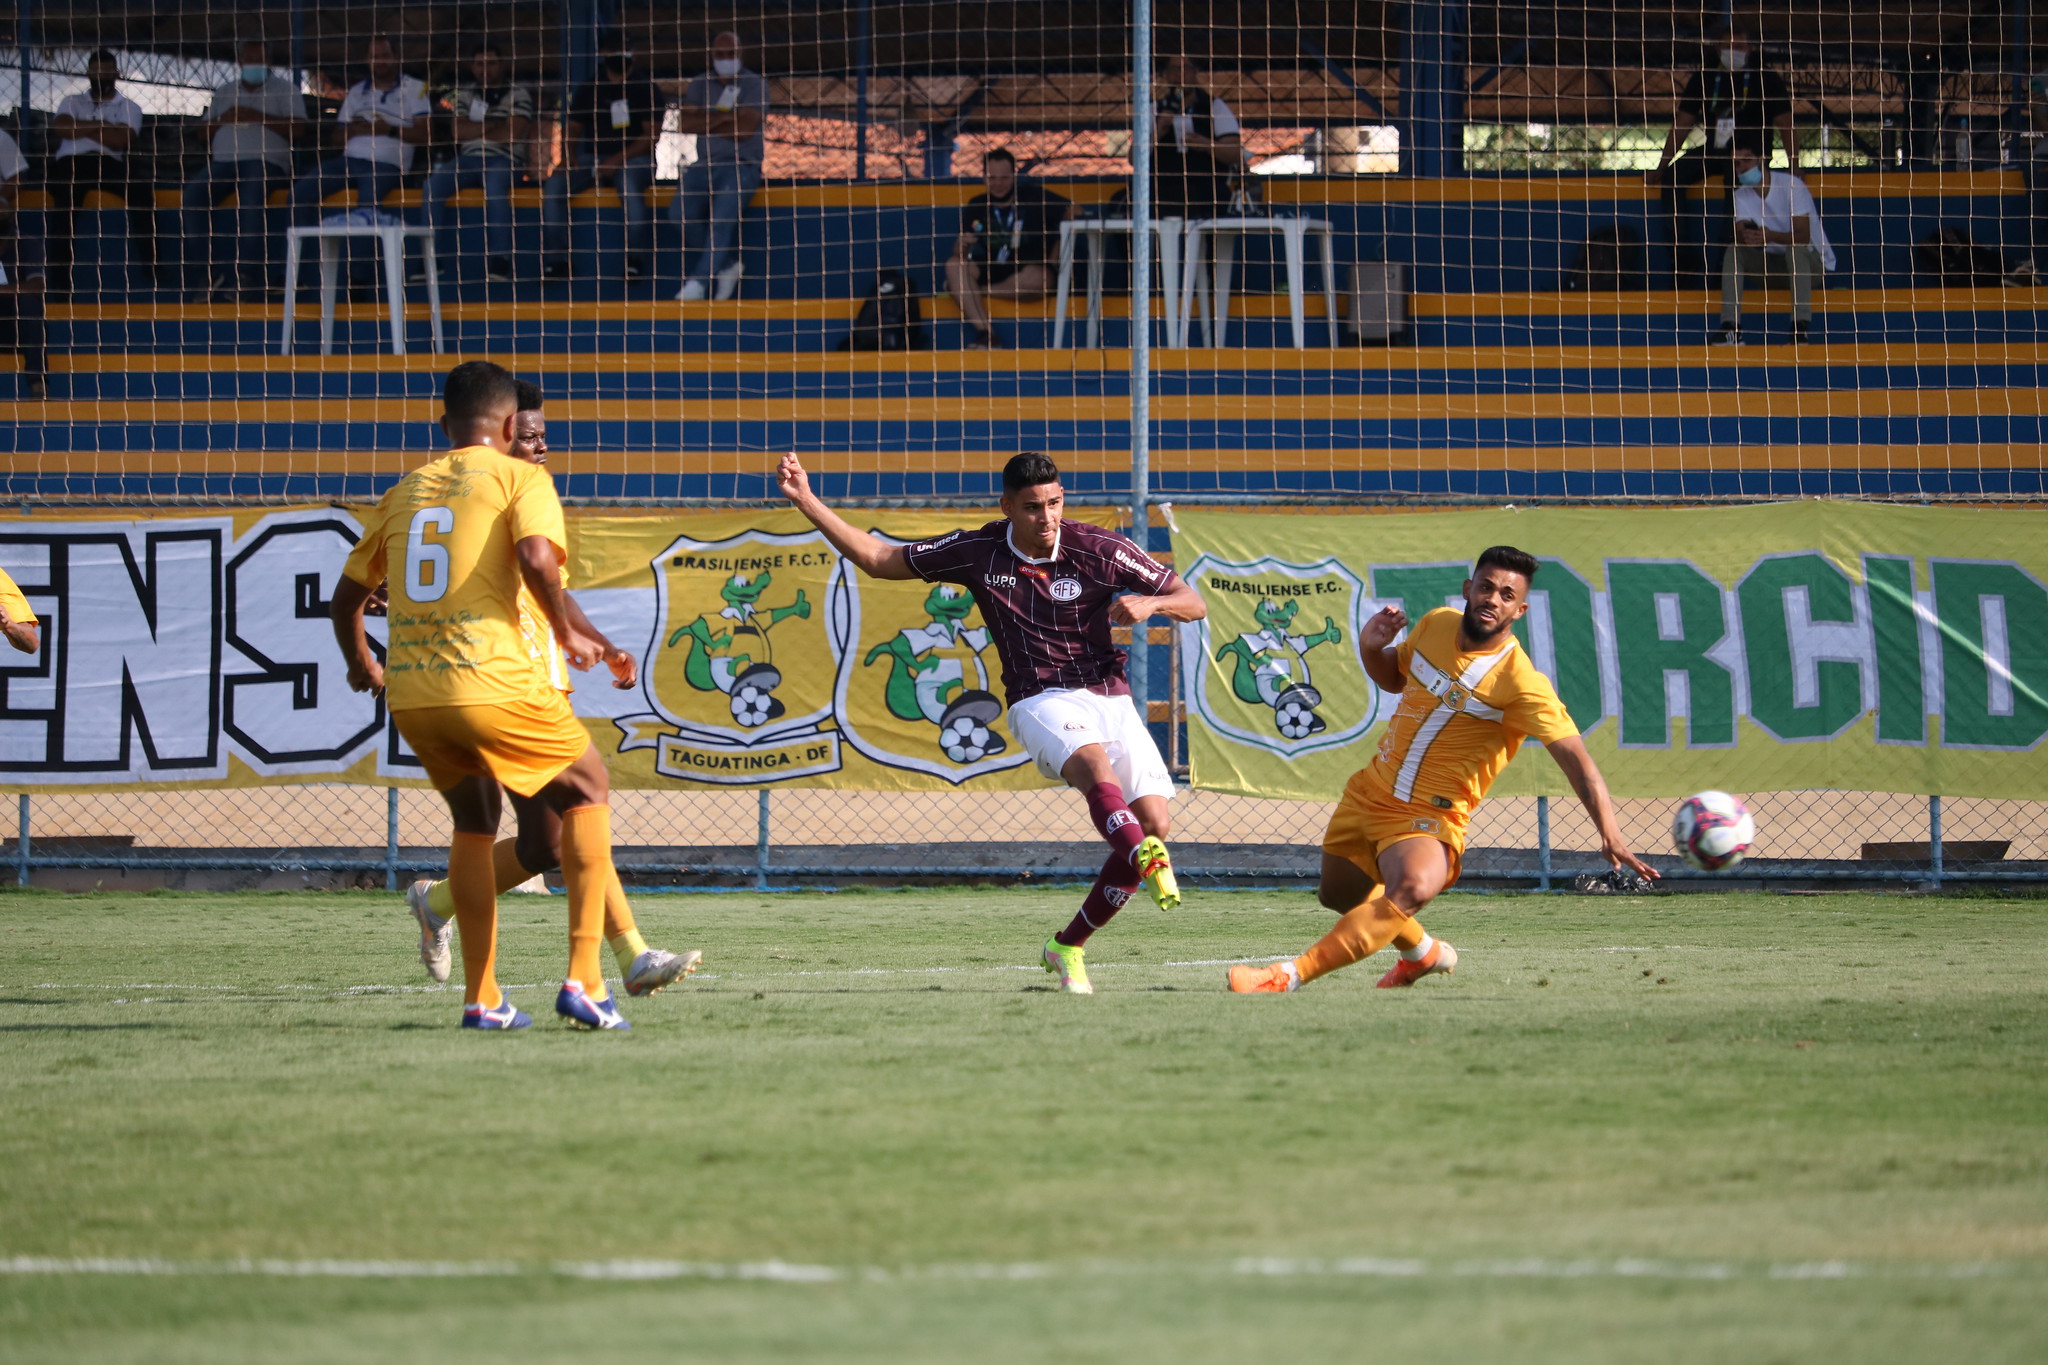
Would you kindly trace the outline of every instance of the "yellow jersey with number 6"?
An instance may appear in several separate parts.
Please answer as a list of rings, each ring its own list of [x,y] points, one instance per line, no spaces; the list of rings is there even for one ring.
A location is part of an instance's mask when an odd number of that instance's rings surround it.
[[[1352,781],[1367,788],[1363,794],[1418,807],[1460,828],[1526,737],[1545,744],[1579,733],[1552,686],[1511,634],[1484,651],[1465,652],[1458,647],[1462,612],[1445,606],[1425,614],[1397,649],[1397,659],[1407,682],[1371,763]]]
[[[527,537],[544,536],[566,556],[566,525],[554,485],[543,468],[483,446],[457,449],[401,478],[380,500],[342,572],[365,587],[389,578],[388,644],[385,665],[387,703],[392,710],[513,703],[548,689],[547,670],[537,667],[521,630],[519,603],[523,583],[514,546]]]

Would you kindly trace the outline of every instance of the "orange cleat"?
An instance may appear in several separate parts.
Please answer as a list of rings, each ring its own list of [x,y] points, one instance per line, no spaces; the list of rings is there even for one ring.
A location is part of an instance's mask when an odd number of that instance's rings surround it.
[[[1428,955],[1418,961],[1402,959],[1376,983],[1379,988],[1408,987],[1427,975],[1438,973],[1450,974],[1454,971],[1458,960],[1456,949],[1439,938]]]
[[[1291,964],[1285,961],[1261,966],[1241,964],[1230,968],[1228,974],[1229,989],[1236,993],[1285,993],[1298,989],[1298,980],[1289,968]]]

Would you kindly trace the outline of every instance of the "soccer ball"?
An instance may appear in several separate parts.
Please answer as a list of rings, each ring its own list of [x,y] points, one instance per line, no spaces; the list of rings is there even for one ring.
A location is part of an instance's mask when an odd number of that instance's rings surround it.
[[[763,724],[770,718],[773,710],[774,700],[769,692],[750,684],[735,687],[730,696],[730,709],[735,720],[742,726],[750,728]]]
[[[1755,822],[1742,800],[1722,791],[1705,791],[1686,798],[1679,806],[1672,820],[1672,837],[1677,851],[1690,866],[1703,871],[1728,871],[1743,862],[1755,838]]]

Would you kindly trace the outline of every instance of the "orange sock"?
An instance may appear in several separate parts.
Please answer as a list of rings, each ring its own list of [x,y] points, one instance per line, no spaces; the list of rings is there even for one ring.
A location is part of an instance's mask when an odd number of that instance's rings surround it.
[[[517,855],[517,839],[505,839],[497,842],[493,849],[493,867],[496,891],[502,894],[530,879],[533,874],[522,865]]]
[[[1343,916],[1327,935],[1294,961],[1301,982],[1305,983],[1358,961],[1382,949],[1405,927],[1414,927],[1414,921],[1398,906],[1379,893]],[[1421,941],[1418,926],[1416,941]]]
[[[562,871],[569,903],[570,954],[568,976],[581,982],[590,999],[598,1002],[609,997],[602,970],[600,951],[607,889],[617,879],[611,858],[609,805],[589,805],[574,808],[562,814]]]
[[[448,883],[459,933],[465,982],[465,1004],[480,1004],[492,1009],[503,1001],[494,976],[496,917],[496,900],[493,878],[493,841],[490,835],[457,833],[452,837]]]
[[[1420,946],[1427,936],[1426,932],[1416,919],[1407,919],[1391,939],[1391,945],[1401,951],[1410,951]]]

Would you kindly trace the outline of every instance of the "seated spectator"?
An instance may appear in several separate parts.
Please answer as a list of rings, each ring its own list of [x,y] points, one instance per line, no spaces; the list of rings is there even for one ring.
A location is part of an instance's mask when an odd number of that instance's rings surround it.
[[[986,191],[971,198],[962,210],[961,228],[945,270],[948,288],[973,332],[968,349],[989,349],[1001,346],[984,299],[1036,300],[1050,292],[1060,222],[1077,211],[1069,201],[1028,177],[1019,177],[1013,154],[998,147],[983,155]]]
[[[1201,73],[1187,56],[1174,56],[1164,63],[1165,86],[1155,119],[1153,161],[1153,213],[1156,218],[1208,218],[1223,215],[1231,199],[1231,177],[1245,162],[1239,124],[1227,102],[1203,89]]]
[[[356,192],[358,208],[375,211],[411,166],[416,147],[429,138],[432,107],[418,78],[401,73],[397,48],[388,37],[371,37],[366,50],[367,77],[347,90],[329,138],[341,142],[341,155],[324,161],[294,183],[289,200],[291,221],[296,225],[313,225],[323,216],[323,201],[331,194],[350,188]]]
[[[561,166],[546,182],[543,200],[543,279],[564,280],[571,276],[568,241],[569,197],[595,185],[613,185],[623,202],[626,228],[625,277],[638,278],[646,267],[650,244],[650,213],[646,196],[654,175],[653,149],[662,127],[663,105],[651,82],[633,75],[634,54],[623,38],[614,35],[603,48],[599,76],[574,92],[565,110]]]
[[[114,54],[103,49],[92,53],[87,64],[88,92],[69,95],[59,105],[51,127],[60,142],[47,173],[46,185],[52,204],[46,223],[47,254],[54,292],[69,293],[78,206],[88,191],[103,190],[119,196],[129,207],[131,241],[145,273],[154,266],[154,214],[152,186],[132,183],[126,156],[142,126],[142,113],[137,103],[117,92],[118,66]]]
[[[303,100],[291,81],[271,70],[264,43],[253,38],[239,45],[239,77],[216,89],[200,128],[210,141],[210,160],[183,188],[181,217],[185,287],[196,291],[200,299],[262,289],[267,265],[265,220],[270,192],[290,184],[292,140],[305,125]],[[210,232],[210,215],[228,193],[236,195],[236,234],[220,239]]]
[[[535,105],[529,88],[506,82],[505,61],[494,41],[478,43],[471,63],[471,82],[456,88],[444,102],[452,115],[452,133],[461,150],[454,159],[439,164],[421,188],[427,226],[435,229],[437,246],[447,221],[447,200],[461,189],[481,186],[485,194],[486,276],[493,281],[514,278],[511,191],[515,175],[523,168]]]
[[[1789,278],[1793,305],[1792,342],[1809,342],[1814,281],[1836,265],[1836,257],[1822,227],[1811,193],[1795,174],[1768,169],[1760,142],[1737,142],[1731,163],[1736,187],[1734,210],[1734,241],[1723,257],[1721,295],[1721,326],[1709,344],[1734,345],[1740,342],[1739,310],[1745,277]]]
[[[679,131],[699,137],[697,161],[685,169],[670,214],[683,229],[686,255],[695,224],[705,223],[705,246],[691,265],[677,301],[704,300],[714,286],[719,300],[734,297],[743,269],[741,262],[725,263],[734,248],[742,212],[760,180],[765,149],[764,127],[769,107],[769,90],[765,79],[743,67],[739,37],[731,32],[720,32],[711,46],[712,70],[694,78],[680,91]]]
[[[23,357],[24,379],[18,393],[36,400],[47,396],[42,294],[46,277],[38,270],[31,271],[21,265],[15,233],[19,193],[26,161],[13,137],[0,130],[0,247],[11,264],[0,264],[0,351],[14,351]]]

